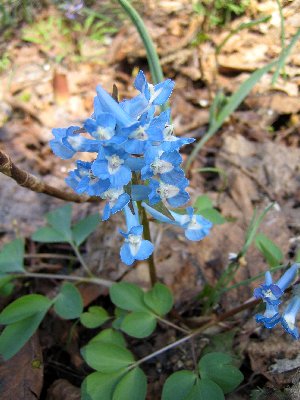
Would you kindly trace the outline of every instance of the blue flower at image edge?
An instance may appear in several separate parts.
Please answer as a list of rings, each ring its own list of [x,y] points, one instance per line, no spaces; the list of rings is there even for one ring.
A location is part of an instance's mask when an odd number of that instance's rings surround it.
[[[276,283],[273,283],[271,273],[267,270],[265,277],[265,283],[261,285],[261,287],[254,289],[254,296],[257,298],[261,298],[265,301],[271,305],[279,305],[281,302],[280,298],[283,296],[285,290],[288,288],[295,277],[298,269],[300,265],[296,263],[291,266]]]
[[[282,315],[281,322],[282,325],[286,332],[293,336],[293,338],[298,340],[300,338],[298,329],[296,325],[296,320],[298,312],[299,314],[300,308],[300,295],[295,295],[291,300]]]

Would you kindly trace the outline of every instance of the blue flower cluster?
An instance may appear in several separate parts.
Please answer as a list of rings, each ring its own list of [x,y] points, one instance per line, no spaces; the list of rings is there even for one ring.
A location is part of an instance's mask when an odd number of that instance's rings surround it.
[[[266,328],[271,329],[280,322],[284,329],[296,339],[300,338],[299,332],[296,323],[297,314],[300,312],[300,285],[295,286],[293,289],[293,296],[288,305],[281,315],[279,311],[279,306],[281,303],[281,297],[283,296],[284,292],[292,283],[297,275],[297,271],[300,267],[300,263],[295,263],[288,269],[276,283],[273,283],[272,277],[269,271],[265,273],[265,282],[258,288],[254,289],[254,296],[259,299],[260,297],[266,304],[266,309],[264,314],[257,314],[255,317],[257,322],[264,324]]]
[[[160,113],[158,108],[168,101],[175,83],[169,79],[156,85],[149,84],[141,70],[135,80],[134,86],[140,92],[136,97],[119,103],[98,84],[97,95],[94,100],[94,112],[91,117],[84,121],[83,128],[75,126],[53,129],[54,139],[49,142],[54,153],[62,159],[69,159],[79,152],[92,153],[90,162],[80,160],[76,162],[76,169],[70,172],[66,182],[76,193],[98,196],[106,201],[103,212],[102,220],[108,220],[111,215],[123,210],[126,218],[127,232],[121,232],[125,239],[125,243],[121,249],[121,259],[130,266],[134,261],[148,258],[153,253],[153,244],[142,239],[143,228],[139,221],[139,215],[135,202],[140,201],[148,213],[158,220],[182,227],[187,238],[191,240],[200,240],[208,234],[212,224],[199,215],[195,215],[190,206],[183,215],[171,211],[172,219],[156,211],[156,206],[162,202],[165,206],[180,207],[189,201],[189,195],[186,189],[189,183],[180,167],[182,160],[179,150],[181,146],[194,142],[192,138],[175,137],[170,119],[170,108]]]

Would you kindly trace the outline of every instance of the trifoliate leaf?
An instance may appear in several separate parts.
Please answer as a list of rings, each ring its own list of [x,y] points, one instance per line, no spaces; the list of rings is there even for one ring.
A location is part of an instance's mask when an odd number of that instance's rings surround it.
[[[88,312],[85,312],[80,315],[80,320],[82,324],[86,327],[91,329],[99,327],[109,319],[109,316],[107,312],[104,308],[97,306],[93,306],[89,307]]]
[[[83,308],[83,304],[81,295],[79,291],[73,284],[69,283],[64,283],[61,288],[60,292],[55,301],[54,308],[55,312],[63,319],[72,319],[77,318],[81,315]]]
[[[11,272],[24,272],[24,243],[23,239],[16,239],[9,243],[5,244],[1,250],[0,255],[0,274]]]
[[[125,370],[128,366],[134,362],[134,358],[131,352],[123,347],[112,344],[105,343],[97,341],[89,344],[81,350],[82,356],[89,366],[98,371],[103,373],[107,373],[116,372],[121,370]]]
[[[72,214],[72,205],[68,204],[56,209],[46,214],[46,218],[48,222],[49,225],[55,230],[63,235],[68,241],[72,240],[71,224]]]
[[[112,399],[114,389],[117,383],[120,379],[124,371],[120,372],[114,373],[109,373],[105,374],[100,372],[95,372],[87,376],[84,380],[81,386],[81,400],[99,400]]]
[[[127,315],[123,320],[121,324],[121,329],[126,333],[131,336],[138,338],[143,338],[148,336],[155,330],[156,324],[156,319],[154,315],[146,312],[141,312],[133,312]]]
[[[144,293],[141,288],[134,284],[126,282],[119,282],[121,283],[116,283],[111,286],[110,291],[110,297],[113,303],[120,308],[124,310],[135,311],[143,311],[148,310],[144,303],[143,298]]]
[[[203,379],[208,379],[213,381],[220,386],[225,394],[230,392],[234,390],[244,379],[243,374],[239,370],[239,369],[232,365],[232,357],[224,353],[216,352],[207,354],[200,359],[198,366],[200,374]]]
[[[73,225],[72,229],[72,233],[73,239],[76,245],[79,246],[83,243],[92,232],[94,232],[98,225],[99,225],[100,219],[98,214],[93,214],[79,221],[75,224]]]
[[[106,343],[109,344],[114,344],[118,346],[125,347],[126,347],[126,342],[122,333],[113,329],[109,328],[110,329],[105,329],[91,339],[89,343],[100,342]]]
[[[121,379],[117,384],[113,394],[112,400],[144,400],[146,396],[147,386],[147,380],[145,375],[143,371],[139,368],[134,368],[123,377]]]
[[[197,377],[192,371],[183,370],[174,373],[167,378],[163,387],[162,400],[185,400],[186,396],[189,394],[197,379]]]
[[[41,313],[48,310],[52,306],[52,301],[46,297],[42,295],[38,294],[31,294],[20,297],[11,303],[1,312],[0,317],[0,324],[11,324],[20,321],[36,314]]]
[[[5,360],[7,360],[14,356],[24,345],[30,338],[34,333],[43,319],[48,309],[44,309],[43,311],[30,316],[24,319],[20,320],[5,327],[0,337],[0,353]]]
[[[163,316],[169,312],[172,308],[173,304],[173,297],[170,289],[166,286],[160,283],[156,283],[153,288],[146,293],[144,293],[144,301],[147,307],[148,307],[158,315]]]

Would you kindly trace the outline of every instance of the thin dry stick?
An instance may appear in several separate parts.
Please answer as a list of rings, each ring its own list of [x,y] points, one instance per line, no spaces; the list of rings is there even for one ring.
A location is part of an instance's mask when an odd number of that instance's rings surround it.
[[[6,175],[16,181],[19,185],[24,187],[32,191],[39,193],[43,193],[48,195],[54,197],[64,200],[78,203],[99,201],[99,198],[95,197],[83,196],[61,190],[47,184],[33,175],[19,168],[13,163],[11,159],[7,154],[0,150],[0,172]]]

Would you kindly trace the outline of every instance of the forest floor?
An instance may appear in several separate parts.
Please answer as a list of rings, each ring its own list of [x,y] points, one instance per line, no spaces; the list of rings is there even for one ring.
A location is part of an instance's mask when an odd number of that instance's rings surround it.
[[[292,262],[300,246],[300,41],[295,46],[285,66],[285,73],[272,86],[272,73],[265,74],[239,108],[225,122],[221,129],[201,150],[188,173],[191,199],[204,193],[211,198],[215,206],[228,221],[214,227],[211,234],[201,242],[189,243],[175,230],[155,231],[157,252],[155,256],[160,280],[169,286],[174,293],[177,312],[196,326],[200,320],[201,308],[197,297],[206,283],[214,285],[228,263],[229,253],[238,253],[243,245],[246,230],[255,210],[261,211],[273,201],[277,204],[267,214],[260,228],[283,252],[285,263]],[[137,94],[132,84],[138,69],[148,73],[145,51],[135,29],[122,13],[106,6],[97,10],[108,17],[100,39],[96,41],[88,28],[87,35],[71,28],[55,7],[42,10],[31,24],[24,23],[0,45],[5,66],[0,75],[0,149],[6,152],[18,166],[60,189],[68,190],[64,180],[74,161],[57,159],[50,150],[51,128],[79,124],[92,113],[96,85],[100,83],[108,92],[116,83],[120,98],[129,98]],[[221,90],[228,96],[258,68],[277,58],[282,50],[280,17],[276,0],[254,1],[244,15],[219,28],[208,26],[201,15],[195,13],[190,0],[162,1],[146,0],[139,3],[138,8],[157,47],[165,76],[175,80],[176,84],[171,100],[172,117],[176,134],[200,139],[206,131],[209,121],[209,108],[216,93]],[[38,334],[10,361],[0,366],[4,390],[14,399],[21,399],[20,392],[26,386],[32,393],[46,400],[79,399],[79,387],[88,370],[78,351],[90,336],[81,326],[74,327],[69,337],[72,322],[59,320],[50,314],[43,323]],[[263,329],[254,322],[252,309],[217,327],[212,334],[220,338],[209,345],[220,351],[230,346],[238,356],[246,379],[241,388],[227,399],[249,399],[251,390],[261,386],[267,388],[265,394],[270,399],[281,398],[279,391],[286,387],[291,387],[287,398],[299,399],[300,343],[294,341],[279,328],[270,331]],[[0,180],[0,245],[18,236],[26,237],[27,253],[69,253],[65,245],[40,245],[30,241],[30,235],[43,224],[45,213],[63,204],[60,200],[26,190],[2,174]],[[98,228],[82,248],[86,261],[94,273],[115,281],[128,270],[119,259],[120,239],[117,232],[120,218],[116,216]],[[146,364],[149,386],[148,399],[158,399],[164,381],[171,372],[183,367],[190,368],[190,348],[186,345]],[[255,276],[268,268],[265,260],[255,246],[251,246],[232,283]],[[139,359],[175,338],[177,332],[161,328],[149,340],[129,342]],[[285,43],[288,44],[300,26],[300,1],[288,1],[283,9],[285,24]],[[235,307],[251,297],[256,283],[229,291],[223,295],[215,313]],[[26,286],[17,285],[12,296],[1,298],[1,307],[17,296],[34,291],[49,295],[55,291],[57,283],[50,281],[32,281]],[[85,306],[93,304],[109,305],[107,289],[82,284],[81,291]],[[28,259],[28,267],[33,271],[61,273],[69,268],[64,261]],[[146,263],[141,262],[127,273],[124,279],[148,287],[149,283]],[[267,21],[232,35],[216,57],[216,49],[231,30],[246,22],[267,15],[271,17]],[[102,204],[83,203],[73,205],[74,220],[102,210]],[[25,368],[34,354],[43,361],[43,368]],[[198,352],[207,345],[209,334],[197,340]],[[224,173],[199,172],[200,168],[216,168]],[[193,144],[183,150],[184,160],[192,152]],[[75,274],[80,273],[80,266],[75,263]]]

